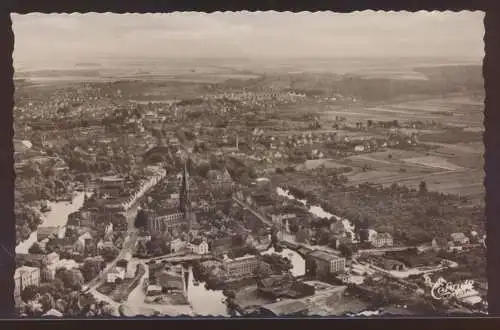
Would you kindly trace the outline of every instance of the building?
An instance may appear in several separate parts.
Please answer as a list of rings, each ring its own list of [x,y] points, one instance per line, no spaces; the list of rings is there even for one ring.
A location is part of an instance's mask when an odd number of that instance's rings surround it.
[[[173,240],[172,241],[170,244],[172,253],[181,251],[188,248],[188,246],[187,242],[178,238]]]
[[[106,279],[107,283],[115,283],[118,281],[116,280],[121,281],[125,279],[126,271],[124,268],[120,267],[115,267],[108,272]]]
[[[17,268],[14,275],[15,286],[14,295],[15,299],[20,299],[21,293],[26,287],[31,286],[39,286],[40,282],[40,269],[35,267],[22,266]]]
[[[209,251],[208,243],[207,243],[205,239],[199,238],[197,238],[188,244],[188,247],[192,253],[203,255],[203,254],[207,254]]]
[[[450,235],[451,239],[451,240],[454,244],[461,245],[469,244],[470,241],[468,237],[463,233],[454,233]]]
[[[331,274],[339,273],[344,271],[346,263],[346,259],[320,250],[317,250],[312,252],[307,255],[310,258],[315,262],[316,266],[316,275],[321,276],[327,276]]]
[[[163,290],[170,290],[185,291],[185,283],[184,270],[182,265],[167,265],[157,271],[156,271],[154,275],[156,279],[156,284],[160,286]]]
[[[244,256],[239,258],[231,259],[227,259],[222,262],[227,272],[228,276],[233,277],[239,277],[252,276],[254,272],[258,266],[259,262],[258,258],[254,255],[250,255],[248,256]]]
[[[372,245],[377,248],[386,247],[392,247],[393,245],[393,240],[392,236],[388,233],[378,233],[372,238],[371,243]]]
[[[122,178],[115,176],[110,176],[106,177],[103,177],[99,179],[98,186],[98,190],[100,195],[102,196],[106,195],[112,197],[119,196],[121,192],[123,192],[125,188],[125,180]]]
[[[85,248],[86,244],[86,243],[92,240],[92,235],[88,232],[86,232],[84,233],[78,237],[78,241],[82,243]]]
[[[309,308],[305,303],[299,300],[287,299],[260,307],[261,314],[271,316],[307,316]]]
[[[175,228],[179,228],[183,224],[184,220],[184,213],[180,212],[175,212],[171,213],[167,213],[163,215],[148,218],[148,227],[149,231],[154,232],[163,232],[167,230],[171,230]]]
[[[223,237],[215,238],[212,243],[210,247],[210,248],[213,252],[220,253],[227,252],[232,246],[232,236],[225,236],[227,237]]]
[[[48,238],[57,238],[61,239],[65,237],[66,227],[64,226],[39,226],[37,230],[37,240],[40,242]]]

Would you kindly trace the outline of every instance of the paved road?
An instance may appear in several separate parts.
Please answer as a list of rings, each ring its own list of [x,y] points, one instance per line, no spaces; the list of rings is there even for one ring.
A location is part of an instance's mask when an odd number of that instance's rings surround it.
[[[128,225],[127,235],[125,239],[121,250],[119,254],[115,260],[108,264],[104,270],[95,278],[89,282],[85,287],[84,285],[84,290],[90,290],[95,289],[104,282],[110,270],[111,270],[115,267],[117,262],[122,259],[133,253],[137,239],[138,235],[137,229],[135,229],[134,224],[135,217],[137,213],[138,208],[138,204],[127,211],[126,214]]]
[[[395,252],[407,250],[414,248],[417,248],[417,246],[400,246],[398,247],[390,247],[382,248],[364,249],[358,250],[358,253],[369,253],[388,252]]]
[[[130,232],[124,241],[122,249],[116,259],[109,263],[106,267],[97,277],[92,280],[85,286],[85,290],[90,290],[95,289],[105,281],[108,273],[115,267],[117,262],[122,259],[126,258],[128,255],[133,254],[133,250],[135,246],[137,239],[137,232]]]

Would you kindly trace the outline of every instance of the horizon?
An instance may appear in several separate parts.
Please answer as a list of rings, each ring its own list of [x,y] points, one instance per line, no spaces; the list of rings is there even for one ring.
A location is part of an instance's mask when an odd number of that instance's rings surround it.
[[[96,14],[12,14],[13,28],[15,34],[14,59],[15,66],[46,66],[48,62],[52,64],[109,61],[123,61],[142,60],[146,61],[165,60],[187,61],[194,60],[219,60],[278,61],[323,60],[327,61],[364,59],[437,59],[481,61],[484,54],[482,12],[420,12],[414,13],[365,11],[347,14],[327,12],[308,13],[250,12],[196,13],[146,14]]]

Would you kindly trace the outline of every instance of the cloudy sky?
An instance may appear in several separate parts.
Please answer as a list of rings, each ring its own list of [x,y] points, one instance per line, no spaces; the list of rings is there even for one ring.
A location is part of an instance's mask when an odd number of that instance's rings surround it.
[[[175,58],[220,57],[280,58],[377,57],[437,56],[454,58],[469,57],[481,59],[483,55],[483,12],[445,12],[391,13],[367,11],[362,13],[340,14],[327,12],[317,13],[280,13],[276,12],[254,13],[243,12],[206,14],[201,13],[145,14],[46,14],[12,15],[15,38],[14,62],[41,60],[60,60],[91,61],[103,57],[171,57]]]

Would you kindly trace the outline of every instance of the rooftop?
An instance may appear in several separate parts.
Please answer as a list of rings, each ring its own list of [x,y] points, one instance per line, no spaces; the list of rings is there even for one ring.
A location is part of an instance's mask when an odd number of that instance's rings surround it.
[[[333,254],[318,250],[316,250],[308,254],[314,258],[316,258],[325,261],[333,261],[341,258]]]
[[[26,266],[22,266],[18,268],[17,268],[15,272],[15,275],[20,275],[24,273],[31,272],[38,270],[39,270],[39,268]]]
[[[302,301],[289,299],[290,300],[285,300],[270,304],[262,306],[262,308],[271,312],[277,316],[282,316],[289,315],[308,310],[308,306]]]

